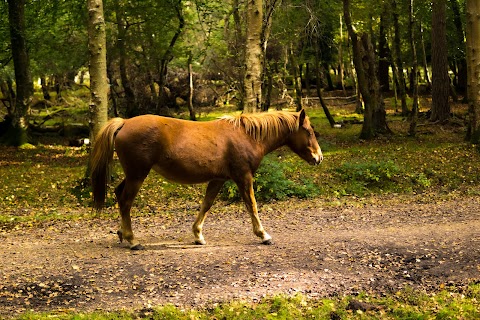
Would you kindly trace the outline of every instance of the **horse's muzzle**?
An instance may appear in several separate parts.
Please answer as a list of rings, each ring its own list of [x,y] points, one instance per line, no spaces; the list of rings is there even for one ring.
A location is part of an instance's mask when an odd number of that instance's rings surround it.
[[[320,150],[320,152],[312,153],[312,159],[311,164],[315,165],[319,165],[323,160],[323,155]]]

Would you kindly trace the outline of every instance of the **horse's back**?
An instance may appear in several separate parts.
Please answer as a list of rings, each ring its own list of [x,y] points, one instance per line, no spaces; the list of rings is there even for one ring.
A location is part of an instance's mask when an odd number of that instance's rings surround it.
[[[167,179],[181,183],[200,183],[209,181],[213,179],[231,179],[231,168],[233,163],[246,161],[241,160],[247,153],[249,158],[256,157],[251,144],[251,140],[240,130],[234,127],[228,122],[220,120],[205,122],[197,122],[151,115],[145,115],[126,120],[122,129],[117,133],[116,146],[117,153],[126,173],[136,174],[140,170],[139,174],[144,175],[144,170],[154,169]]]

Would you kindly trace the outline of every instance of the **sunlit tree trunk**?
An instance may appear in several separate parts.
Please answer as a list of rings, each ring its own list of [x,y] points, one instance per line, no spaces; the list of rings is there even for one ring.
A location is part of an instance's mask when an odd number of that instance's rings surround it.
[[[189,54],[188,62],[188,69],[189,89],[188,106],[190,118],[190,120],[196,121],[196,118],[195,112],[193,106],[194,84],[193,79],[192,62],[192,58],[193,60],[192,54]]]
[[[15,75],[16,93],[15,106],[11,126],[2,138],[2,142],[11,145],[19,146],[27,142],[27,134],[28,124],[27,120],[29,104],[33,95],[33,86],[29,66],[29,57],[27,51],[26,35],[24,10],[25,6],[25,0],[9,0],[8,5],[11,45]]]
[[[88,42],[90,63],[89,67],[90,77],[90,84],[91,98],[89,111],[90,113],[90,127],[91,137],[92,141],[108,119],[108,89],[106,54],[106,34],[102,0],[88,0],[87,4],[88,8]]]
[[[446,0],[434,0],[432,8],[432,104],[431,121],[436,121],[443,122],[449,119],[450,115],[449,95],[450,91],[450,83],[448,73],[448,62],[447,55],[448,51],[446,33]]]
[[[262,96],[261,87],[262,66],[263,58],[261,44],[262,39],[261,39],[263,20],[263,0],[247,0],[246,13],[247,18],[246,25],[246,39],[245,62],[245,78],[244,82],[245,94],[245,103],[244,110],[249,113],[254,112],[261,108]]]
[[[467,0],[466,5],[466,16],[467,20],[466,27],[467,65],[467,93],[469,108],[469,126],[467,134],[467,139],[473,143],[478,144],[480,141],[480,2],[477,0]]]
[[[340,38],[338,50],[339,68],[339,77],[341,86],[343,93],[344,96],[346,96],[345,84],[344,77],[344,73],[343,52],[343,25],[342,14],[339,15],[340,29]]]

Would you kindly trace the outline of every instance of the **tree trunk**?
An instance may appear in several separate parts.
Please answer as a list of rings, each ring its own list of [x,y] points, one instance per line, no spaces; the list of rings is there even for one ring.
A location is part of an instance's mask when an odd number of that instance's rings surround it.
[[[344,73],[343,52],[343,25],[342,14],[339,14],[340,24],[340,41],[338,49],[339,69],[339,75],[341,86],[344,96],[346,96],[345,84],[344,77]],[[319,75],[318,72],[317,75]]]
[[[427,89],[430,93],[431,89],[431,82],[428,67],[426,55],[425,45],[423,33],[423,28],[420,22],[420,34],[422,49],[422,54],[423,58],[422,62],[425,75],[425,80],[427,84]]]
[[[388,18],[387,15],[389,11],[390,7],[385,5],[382,14],[380,18],[379,37],[379,45],[378,52],[379,56],[378,69],[378,76],[380,88],[381,92],[388,92],[390,88],[389,85],[389,68],[390,64],[389,59],[389,52],[388,44],[386,36],[386,30],[388,29],[387,22]]]
[[[49,100],[51,99],[46,82],[46,80],[45,76],[41,76],[40,81],[41,79],[41,88],[43,95],[43,96],[45,100]]]
[[[363,34],[360,42],[356,33],[353,29],[350,14],[350,0],[343,0],[344,16],[346,26],[352,42],[353,54],[353,58],[357,75],[359,90],[365,103],[364,120],[360,137],[362,139],[370,139],[374,137],[378,134],[391,132],[386,122],[386,114],[381,96],[377,77],[376,64],[373,47],[368,34]]]
[[[160,60],[158,65],[159,81],[157,82],[159,87],[159,91],[158,98],[156,104],[156,108],[157,114],[162,114],[162,109],[166,107],[164,104],[165,100],[165,87],[167,72],[168,63],[169,64],[173,58],[173,51],[174,47],[182,32],[185,25],[185,20],[183,15],[182,6],[181,0],[178,0],[175,4],[175,9],[177,14],[178,24],[177,30],[170,41],[169,45],[167,49]]]
[[[295,53],[293,49],[292,44],[290,47],[290,63],[292,67],[293,73],[294,95],[294,99],[296,107],[296,110],[299,111],[303,108],[302,103],[302,86],[299,67],[295,57]]]
[[[320,57],[320,47],[318,44],[318,38],[316,37],[314,38],[315,50],[315,69],[316,89],[317,95],[319,99],[320,105],[321,105],[324,112],[331,127],[333,127],[336,123],[328,108],[323,99],[321,90],[322,90],[321,78]]]
[[[273,89],[273,72],[272,67],[267,61],[267,64],[265,70],[265,75],[267,79],[266,87],[266,91],[265,98],[262,105],[262,111],[268,111],[271,105],[271,100]]]
[[[13,117],[11,125],[1,139],[5,144],[17,146],[27,143],[28,115],[29,104],[33,95],[33,85],[29,68],[29,58],[27,50],[24,8],[25,10],[25,0],[8,0],[8,6],[11,44],[15,75],[16,91],[15,107],[13,113]]]
[[[397,10],[397,0],[392,0],[393,23],[394,25],[394,48],[396,65],[398,80],[399,84],[397,89],[400,96],[401,104],[402,115],[405,116],[408,114],[408,111],[406,99],[406,91],[405,86],[406,88],[405,80],[403,64],[400,39],[401,37],[400,33],[399,20],[399,14]]]
[[[446,0],[434,0],[432,8],[432,104],[431,121],[436,121],[443,122],[449,119],[450,115],[449,95],[450,89],[450,80],[448,74],[448,61],[447,56],[448,52],[446,33]]]
[[[90,61],[89,71],[90,73],[90,82],[91,98],[89,111],[90,113],[90,126],[91,138],[93,142],[100,129],[106,124],[108,117],[108,89],[109,91],[107,76],[106,49],[106,34],[102,0],[88,0],[87,4],[89,16],[88,25],[88,42]]]
[[[417,71],[418,67],[416,50],[415,43],[415,37],[414,32],[415,28],[414,5],[414,0],[409,0],[409,38],[410,50],[412,54],[412,91],[412,98],[413,98],[411,119],[409,131],[409,136],[415,136],[416,132],[417,123],[418,115],[418,73]]]
[[[234,67],[238,70],[236,77],[238,97],[238,110],[245,110],[245,96],[246,98],[245,89],[245,74],[246,70],[245,59],[245,36],[243,32],[242,24],[242,20],[240,14],[240,0],[233,0],[232,6],[233,6],[232,14],[234,23],[235,39],[235,43],[230,50],[230,54],[236,57],[235,63]]]
[[[456,58],[458,65],[457,83],[456,86],[457,91],[463,93],[466,91],[467,83],[467,64],[466,59],[463,53],[465,51],[465,47],[463,26],[461,18],[460,7],[458,0],[450,0],[456,32],[456,38],[455,36],[456,45],[458,49],[456,53]]]
[[[323,63],[324,74],[327,81],[327,86],[328,90],[332,91],[335,89],[333,83],[332,78],[330,72],[330,68],[329,64],[325,62],[326,63]]]
[[[135,95],[130,83],[127,73],[126,68],[126,63],[127,57],[125,45],[127,30],[127,26],[124,20],[123,14],[124,8],[120,4],[118,0],[114,0],[115,8],[115,12],[117,24],[117,33],[118,33],[116,45],[119,55],[119,67],[121,82],[124,91],[126,108],[125,107],[127,117],[132,117],[138,114],[137,107],[135,101]]]
[[[263,60],[261,44],[262,42],[261,36],[262,32],[263,18],[263,0],[247,0],[246,13],[247,18],[246,23],[246,36],[245,59],[245,78],[244,82],[245,94],[245,112],[250,113],[255,112],[261,108],[262,96],[261,88],[262,64]]]
[[[195,121],[196,117],[195,112],[193,106],[193,99],[194,91],[192,65],[192,56],[190,53],[188,61],[188,68],[189,88],[188,108],[189,110],[190,120]]]
[[[480,143],[480,3],[476,0],[467,0],[466,5],[466,16],[467,20],[466,27],[466,45],[467,49],[466,53],[467,57],[468,72],[467,93],[469,109],[469,125],[466,138],[471,142],[475,144]]]

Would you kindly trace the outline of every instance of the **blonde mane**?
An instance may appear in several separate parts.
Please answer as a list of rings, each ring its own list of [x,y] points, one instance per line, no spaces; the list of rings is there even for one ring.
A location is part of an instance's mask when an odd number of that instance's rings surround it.
[[[290,132],[298,131],[298,116],[294,113],[282,111],[277,111],[273,112],[269,112],[252,114],[243,114],[236,116],[227,115],[219,118],[232,124],[236,127],[243,127],[246,133],[254,139],[258,141],[268,139],[273,136],[278,136],[282,130],[286,128]]]

